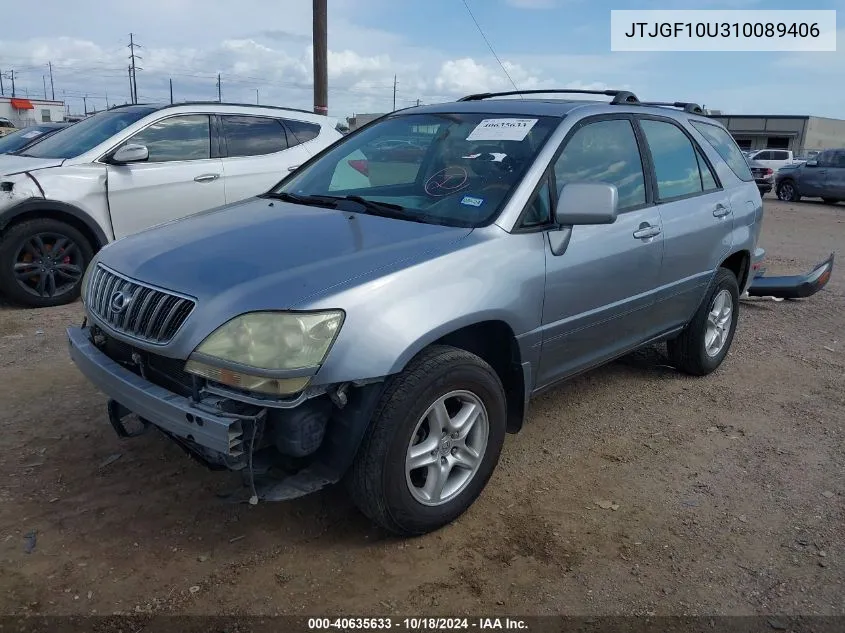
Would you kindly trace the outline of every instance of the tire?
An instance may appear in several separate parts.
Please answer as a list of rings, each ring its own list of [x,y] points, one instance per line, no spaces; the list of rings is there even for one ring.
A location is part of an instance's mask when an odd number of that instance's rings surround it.
[[[715,371],[721,364],[728,353],[734,337],[739,314],[739,288],[735,274],[731,271],[721,267],[717,272],[699,308],[688,325],[678,337],[666,342],[670,360],[676,368],[690,375],[703,376]],[[715,320],[723,325],[722,329],[716,328],[716,332],[722,332],[723,339],[717,351],[715,343],[708,351],[708,344],[714,331],[713,316],[717,300],[727,300],[730,311],[726,322],[724,311],[720,311]]]
[[[790,202],[798,202],[801,198],[797,185],[791,180],[785,180],[777,185],[776,193],[779,200]]]
[[[402,536],[421,535],[435,530],[455,520],[471,506],[484,488],[498,462],[506,431],[506,396],[499,377],[490,365],[477,356],[460,349],[444,346],[432,346],[415,357],[401,373],[390,378],[346,480],[351,497],[360,510],[375,523],[389,531]],[[426,412],[446,394],[460,394],[446,400],[447,413],[453,415],[464,397],[463,407],[475,397],[480,412],[466,438],[454,439],[455,435],[437,434],[435,417]],[[430,496],[425,502],[426,485],[438,470],[438,466],[449,468],[441,502]],[[462,441],[482,454],[474,470],[453,465],[468,454],[463,447]],[[413,441],[421,459],[432,463],[408,471],[407,464]]]
[[[14,303],[28,307],[49,307],[71,303],[79,296],[83,273],[93,257],[93,247],[81,232],[65,222],[47,218],[39,218],[10,226],[0,240],[0,290]],[[61,248],[62,257],[53,259],[53,248]],[[30,272],[26,277],[21,276]]]

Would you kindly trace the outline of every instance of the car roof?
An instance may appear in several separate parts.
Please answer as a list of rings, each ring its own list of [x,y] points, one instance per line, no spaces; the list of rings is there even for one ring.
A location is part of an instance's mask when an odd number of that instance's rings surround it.
[[[164,105],[148,104],[141,104],[117,106],[110,111],[119,110],[126,111],[139,110],[154,111],[177,110],[181,109],[196,112],[223,113],[264,114],[273,113],[277,116],[286,113],[292,118],[299,120],[312,122],[320,124],[329,123],[337,123],[335,118],[317,114],[306,110],[276,106],[210,101],[190,101]]]
[[[451,102],[408,108],[402,112],[412,111],[419,114],[431,113],[480,113],[562,117],[577,108],[586,105],[609,105],[605,102],[581,99],[577,100],[545,99],[527,98],[523,99],[515,98],[494,99]]]
[[[723,128],[722,124],[704,114],[690,112],[670,104],[661,105],[644,103],[616,103],[587,99],[493,98],[489,99],[469,100],[410,107],[387,115],[453,113],[528,116],[545,116],[563,118],[577,110],[584,116],[619,113],[638,113],[675,119],[679,122],[700,121]]]

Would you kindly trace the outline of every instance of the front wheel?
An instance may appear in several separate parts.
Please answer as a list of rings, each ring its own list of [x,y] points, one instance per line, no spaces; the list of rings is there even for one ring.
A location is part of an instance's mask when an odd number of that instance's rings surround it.
[[[406,536],[424,534],[452,522],[470,507],[486,485],[498,461],[506,432],[506,397],[500,379],[491,366],[477,356],[459,349],[445,346],[433,346],[420,354],[399,374],[390,380],[347,478],[350,494],[361,511],[377,524],[394,533]]]
[[[801,197],[797,187],[793,181],[789,180],[785,180],[777,186],[777,190],[776,193],[779,200],[789,202],[799,202]]]
[[[15,303],[29,307],[49,307],[73,302],[79,295],[83,274],[93,255],[92,248],[87,239],[75,228],[61,221],[47,218],[41,218],[22,222],[9,228],[0,240],[0,289]]]
[[[737,279],[733,272],[721,267],[716,274],[701,305],[683,332],[676,338],[667,342],[667,348],[671,362],[680,370],[691,375],[703,376],[715,371],[721,364],[727,355],[733,340],[738,320],[739,308],[739,291]]]

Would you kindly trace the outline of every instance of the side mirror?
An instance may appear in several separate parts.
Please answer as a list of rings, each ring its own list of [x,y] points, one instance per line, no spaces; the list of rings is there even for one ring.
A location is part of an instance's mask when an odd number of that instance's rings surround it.
[[[818,166],[818,162],[816,159],[812,159],[807,161],[805,163],[807,167],[816,167]]]
[[[146,146],[138,144],[127,144],[118,149],[111,158],[111,162],[119,164],[123,164],[148,161],[149,156],[149,152]]]
[[[615,185],[600,183],[576,183],[565,184],[559,193],[555,214],[555,222],[559,225],[586,225],[611,224],[615,222],[617,216],[618,200],[618,191]]]

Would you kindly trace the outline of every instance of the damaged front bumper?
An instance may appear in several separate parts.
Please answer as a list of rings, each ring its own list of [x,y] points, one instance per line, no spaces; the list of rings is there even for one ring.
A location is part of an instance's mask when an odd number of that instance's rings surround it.
[[[834,252],[826,260],[818,264],[809,272],[803,275],[781,276],[766,276],[764,268],[760,267],[756,269],[755,274],[748,289],[749,296],[760,297],[775,297],[781,299],[795,299],[809,297],[817,293],[827,285],[832,273],[834,262]]]
[[[264,500],[284,500],[299,497],[339,481],[351,464],[381,392],[381,383],[377,382],[344,390],[342,398],[331,398],[327,395],[302,400],[291,408],[275,408],[242,401],[223,395],[217,390],[196,384],[192,394],[180,394],[149,380],[142,369],[137,372],[106,354],[95,342],[91,327],[69,327],[67,331],[71,359],[88,379],[109,397],[108,412],[109,420],[120,437],[131,437],[141,433],[129,431],[125,421],[134,414],[141,421],[141,431],[156,427],[209,468],[242,471],[249,489],[243,500],[253,495]]]

